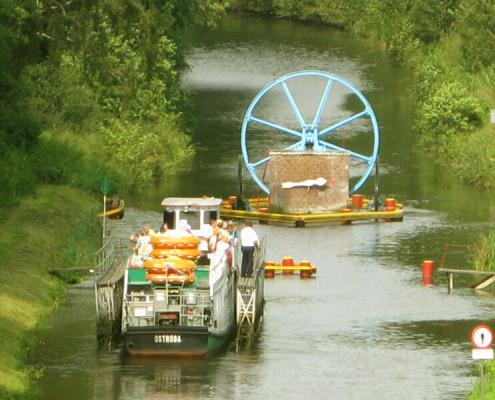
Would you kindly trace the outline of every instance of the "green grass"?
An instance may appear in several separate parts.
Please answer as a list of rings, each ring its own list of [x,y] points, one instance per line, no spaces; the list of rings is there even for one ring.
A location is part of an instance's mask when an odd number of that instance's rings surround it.
[[[483,271],[495,271],[495,232],[489,232],[481,235],[479,241],[479,246],[473,247],[472,254],[473,264],[476,270]]]
[[[473,390],[467,399],[472,400],[484,400],[495,399],[495,362],[493,361],[483,363],[484,368],[483,391],[481,395],[481,390],[479,378]]]
[[[0,258],[3,262],[0,268],[0,345],[0,398],[28,398],[30,391],[30,383],[33,373],[24,364],[26,357],[33,342],[31,333],[42,326],[44,318],[52,311],[63,291],[63,283],[48,273],[48,268],[59,267],[68,267],[80,262],[87,262],[98,245],[96,232],[98,224],[94,197],[72,188],[57,186],[43,186],[38,189],[33,197],[24,199],[18,207],[10,210],[9,214],[0,221]],[[74,259],[74,243],[79,243],[79,259]]]

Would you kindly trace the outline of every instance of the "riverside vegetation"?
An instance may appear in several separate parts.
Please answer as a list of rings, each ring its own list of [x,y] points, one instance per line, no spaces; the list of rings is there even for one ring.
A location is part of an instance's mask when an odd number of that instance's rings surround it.
[[[0,398],[25,398],[31,395],[30,379],[34,374],[22,365],[35,336],[28,333],[43,325],[43,319],[50,311],[63,291],[63,284],[48,274],[48,268],[89,264],[98,245],[99,231],[95,196],[105,175],[111,179],[113,188],[120,191],[141,188],[185,162],[195,153],[184,126],[184,110],[188,110],[188,99],[180,85],[180,74],[185,68],[181,39],[183,30],[193,24],[212,26],[225,9],[224,0],[184,1],[134,0],[130,1],[60,0],[5,0],[0,2],[0,51],[2,55],[0,70],[0,223],[1,230],[0,255],[5,262],[0,269]],[[64,274],[67,281],[77,278]]]
[[[495,0],[409,0],[405,1],[377,0],[233,0],[231,5],[234,9],[299,20],[320,22],[341,28],[351,33],[368,37],[378,45],[384,47],[397,62],[413,70],[415,77],[415,83],[411,96],[416,105],[416,122],[413,128],[420,144],[441,163],[450,167],[461,180],[480,189],[492,189],[495,185],[495,152],[494,127],[489,120],[489,109],[495,107]],[[481,236],[481,245],[474,253],[474,263],[477,269],[495,269],[495,235],[490,233]],[[495,398],[495,362],[487,363],[482,398]],[[481,399],[479,383],[471,394],[470,399]]]
[[[495,108],[495,43],[492,39],[495,28],[495,2],[491,0],[412,0],[404,1],[382,0],[233,0],[231,6],[235,9],[307,21],[316,21],[339,27],[351,33],[366,36],[387,49],[395,60],[413,70],[415,75],[415,84],[411,95],[417,106],[415,130],[419,142],[429,153],[434,153],[443,164],[447,163],[457,174],[460,179],[479,188],[493,188],[495,184],[495,142],[493,138],[493,126],[489,122],[489,108]]]

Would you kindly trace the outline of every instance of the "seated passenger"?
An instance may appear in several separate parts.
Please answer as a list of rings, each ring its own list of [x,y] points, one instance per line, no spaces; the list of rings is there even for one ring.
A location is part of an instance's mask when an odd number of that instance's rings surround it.
[[[167,223],[163,223],[159,230],[159,234],[162,235],[166,235],[168,230],[168,225]]]
[[[186,223],[184,227],[184,231],[186,234],[186,236],[194,236],[194,234],[193,234],[191,225],[190,225]]]
[[[132,247],[134,253],[137,254],[137,251],[141,243],[139,241],[141,234],[139,231],[134,233],[130,236],[130,240],[133,246]]]
[[[156,235],[156,232],[148,225],[144,225],[143,227],[143,231],[145,235],[152,236]]]
[[[151,239],[149,235],[145,234],[145,232],[142,232],[142,233],[136,244],[137,244],[137,254],[141,256],[150,256],[152,251],[153,251],[153,247],[150,242]]]

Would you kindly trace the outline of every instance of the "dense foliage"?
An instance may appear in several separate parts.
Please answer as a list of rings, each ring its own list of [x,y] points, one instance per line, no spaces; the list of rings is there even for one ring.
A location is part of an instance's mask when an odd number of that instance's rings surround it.
[[[384,46],[397,61],[413,68],[416,74],[416,83],[413,93],[417,106],[417,122],[415,126],[420,143],[429,150],[439,154],[441,162],[448,162],[463,180],[482,188],[495,187],[495,146],[493,138],[493,129],[488,123],[488,107],[492,108],[495,101],[495,0],[409,0],[405,1],[379,0],[233,0],[233,8],[290,18],[322,22],[341,27],[350,32],[367,36]]]
[[[3,60],[0,69],[0,208],[13,204],[22,196],[33,191],[38,182],[72,184],[96,190],[103,175],[110,175],[117,187],[141,186],[154,177],[165,173],[191,156],[193,150],[184,131],[183,105],[187,100],[180,86],[180,72],[184,67],[180,38],[183,30],[192,24],[213,25],[225,7],[224,0],[167,0],[98,1],[94,0],[5,0],[0,3],[0,48]]]

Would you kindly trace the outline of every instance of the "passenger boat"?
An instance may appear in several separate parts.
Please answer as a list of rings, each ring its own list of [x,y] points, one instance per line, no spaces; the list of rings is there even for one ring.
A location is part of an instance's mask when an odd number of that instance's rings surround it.
[[[229,267],[227,254],[192,259],[188,254],[182,257],[175,254],[157,257],[134,256],[129,259],[125,274],[122,327],[125,350],[131,354],[175,356],[196,356],[203,357],[213,353],[230,343],[235,331],[235,289],[236,275],[234,270]],[[162,203],[164,215],[163,221],[171,228],[162,236],[158,235],[150,238],[149,242],[154,251],[159,250],[206,253],[208,248],[206,238],[210,233],[209,221],[219,217],[221,199],[213,198],[165,198]],[[226,252],[233,252],[234,248],[229,248]]]

